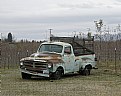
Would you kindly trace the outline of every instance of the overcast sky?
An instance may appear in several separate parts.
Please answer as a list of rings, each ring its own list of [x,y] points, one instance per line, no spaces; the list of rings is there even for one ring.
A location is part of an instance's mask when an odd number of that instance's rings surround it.
[[[74,32],[87,32],[87,28],[90,28],[92,33],[96,32],[95,31],[95,26],[94,22],[95,20],[99,21],[99,19],[103,19],[104,23],[109,26],[117,26],[117,24],[121,24],[121,0],[0,0],[0,33],[2,33],[2,36],[6,36],[10,32],[14,35],[17,40],[23,39],[34,40],[40,40],[47,39],[49,35],[49,30],[47,29],[53,29],[51,32],[57,36],[69,36],[74,34]]]

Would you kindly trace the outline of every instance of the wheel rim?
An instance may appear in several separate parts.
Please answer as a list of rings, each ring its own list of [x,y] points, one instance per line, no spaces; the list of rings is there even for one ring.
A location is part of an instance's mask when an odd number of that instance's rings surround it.
[[[62,74],[61,71],[62,70],[57,70],[56,73],[56,79],[60,79]]]
[[[90,74],[90,70],[87,68],[85,68],[84,72],[85,76],[89,75]]]

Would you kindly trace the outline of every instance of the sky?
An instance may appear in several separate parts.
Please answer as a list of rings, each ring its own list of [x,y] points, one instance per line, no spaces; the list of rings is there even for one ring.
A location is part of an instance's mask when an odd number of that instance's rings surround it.
[[[90,33],[91,31],[93,35],[96,31],[95,25],[94,21],[98,21],[102,19],[104,24],[108,26],[114,27],[121,23],[121,0],[0,0],[0,32],[2,37],[7,37],[8,32],[11,32],[16,40],[26,39],[31,40],[45,40],[49,38],[49,29],[53,29],[51,33],[57,36],[71,36],[80,32],[82,33],[86,33],[90,27]]]

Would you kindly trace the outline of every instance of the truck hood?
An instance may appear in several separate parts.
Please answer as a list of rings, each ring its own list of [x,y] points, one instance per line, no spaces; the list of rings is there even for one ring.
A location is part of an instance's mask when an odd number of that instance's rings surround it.
[[[41,62],[45,62],[58,63],[63,63],[63,62],[62,58],[60,54],[52,53],[35,53],[30,56],[31,57],[22,58],[20,61],[30,60],[35,61]]]

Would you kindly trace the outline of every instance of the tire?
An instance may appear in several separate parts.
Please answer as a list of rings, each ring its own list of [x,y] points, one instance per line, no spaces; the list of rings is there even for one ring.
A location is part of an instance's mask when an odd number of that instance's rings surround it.
[[[86,76],[90,75],[90,71],[92,70],[87,67],[85,67],[85,69],[83,71],[83,75]]]
[[[21,76],[22,74],[22,79],[31,79],[31,75],[29,74],[23,73],[22,71]]]
[[[57,69],[55,73],[54,74],[54,79],[57,80],[61,79],[62,75],[62,70],[61,69]]]
[[[91,68],[90,70],[90,68],[86,66],[85,69],[80,69],[79,74],[82,75],[86,76],[90,75]]]

